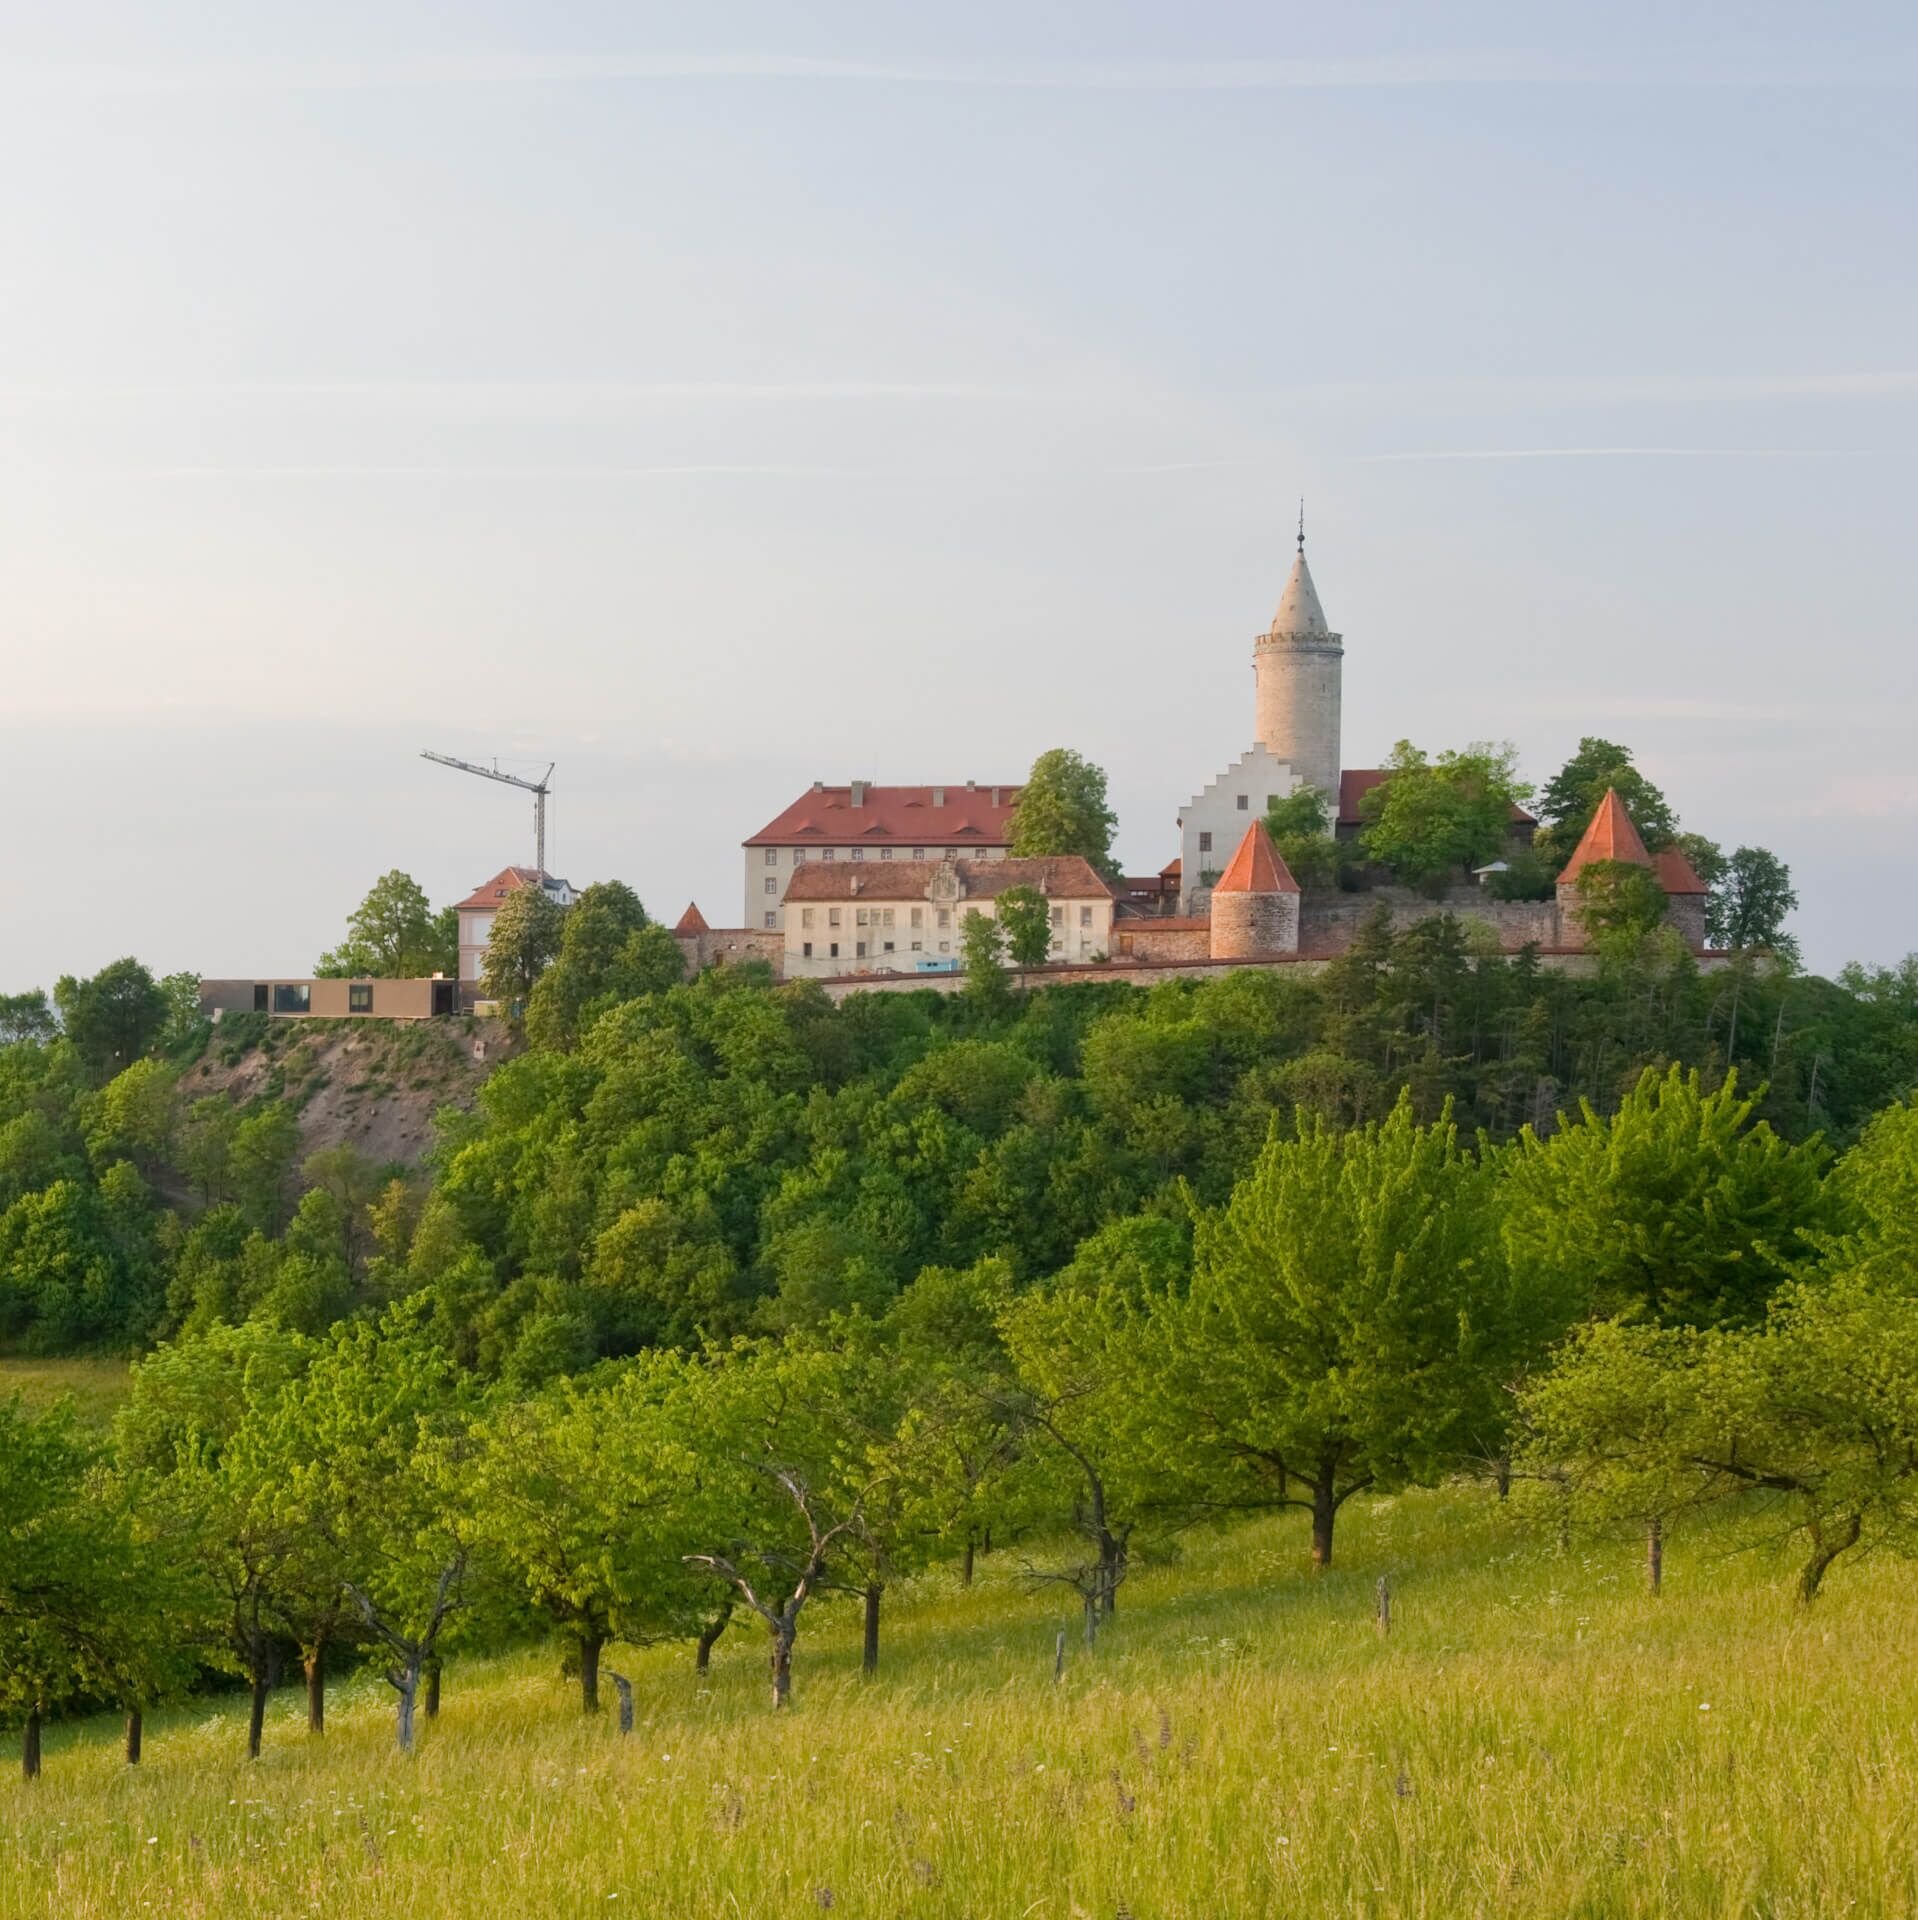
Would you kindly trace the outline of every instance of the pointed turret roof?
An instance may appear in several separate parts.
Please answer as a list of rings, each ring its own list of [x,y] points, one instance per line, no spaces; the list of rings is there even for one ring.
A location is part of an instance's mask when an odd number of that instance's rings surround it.
[[[673,929],[676,934],[695,934],[709,932],[710,928],[697,904],[690,902]]]
[[[1559,877],[1560,884],[1572,881],[1589,864],[1605,861],[1619,861],[1649,868],[1654,864],[1637,830],[1627,814],[1615,788],[1608,788],[1569,862]]]
[[[1213,888],[1213,893],[1296,893],[1301,890],[1273,843],[1262,820],[1255,820],[1249,826],[1229,864]]]
[[[1329,636],[1330,630],[1314,585],[1301,542],[1295,561],[1269,629],[1274,635],[1296,638],[1320,638]]]

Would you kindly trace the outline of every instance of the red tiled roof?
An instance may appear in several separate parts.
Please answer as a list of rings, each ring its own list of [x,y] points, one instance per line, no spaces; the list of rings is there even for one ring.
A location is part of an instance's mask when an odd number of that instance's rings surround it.
[[[965,783],[941,787],[864,785],[860,806],[854,806],[851,786],[817,787],[808,791],[742,844],[747,846],[799,844],[849,844],[862,840],[932,846],[1009,845],[1012,817],[1019,790],[1015,785],[985,786]]]
[[[483,911],[492,909],[510,893],[528,885],[535,884],[540,877],[537,870],[510,865],[479,887],[466,899],[458,903],[456,911]]]
[[[785,892],[786,901],[924,900],[942,861],[893,861],[880,863],[842,863],[806,862],[795,871]],[[1113,889],[1079,855],[1053,857],[952,863],[961,881],[961,898],[992,898],[1015,886],[1031,886],[1052,898],[1074,899],[1111,898]]]
[[[710,928],[695,901],[690,903],[678,920],[673,931],[677,934],[694,934],[710,932]]]
[[[1179,879],[1182,875],[1182,858],[1176,857],[1160,870],[1160,878]]]
[[[1570,882],[1589,864],[1605,861],[1623,862],[1649,868],[1653,867],[1653,861],[1614,788],[1608,788],[1567,865],[1558,877],[1560,885]]]
[[[1262,820],[1254,820],[1249,826],[1229,864],[1213,888],[1213,893],[1297,893],[1301,889],[1276,849]]]
[[[1652,857],[1653,871],[1667,895],[1701,895],[1710,892],[1680,848],[1672,847],[1661,850]]]
[[[1341,772],[1337,825],[1358,825],[1361,821],[1360,801],[1365,794],[1383,783],[1389,776],[1389,769],[1348,769]],[[1536,826],[1536,817],[1515,803],[1510,810],[1513,823]]]

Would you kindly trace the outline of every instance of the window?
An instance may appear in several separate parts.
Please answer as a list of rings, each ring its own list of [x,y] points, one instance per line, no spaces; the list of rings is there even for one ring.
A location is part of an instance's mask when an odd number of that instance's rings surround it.
[[[863,927],[870,924],[870,915],[868,910],[864,908],[856,909],[856,924]]]
[[[895,909],[887,908],[881,913],[876,911],[876,921],[889,929],[895,925]]]
[[[926,856],[924,847],[915,847],[912,851],[912,858],[916,861],[923,861]]]
[[[832,863],[836,857],[836,849],[829,847],[821,849],[821,860]]]
[[[910,921],[911,927],[920,928],[924,925],[924,909],[919,907],[911,908]]]
[[[808,941],[802,943],[802,957],[808,959],[812,958],[813,948],[812,942]]]
[[[769,929],[777,928],[778,917],[775,911],[767,910],[764,915],[764,926]]]
[[[937,923],[940,929],[950,928],[951,923],[951,913],[950,909],[940,908],[937,913]]]
[[[768,848],[764,854],[764,864],[769,867],[778,865],[778,850]]]
[[[956,859],[958,856],[958,848],[949,847],[944,850],[945,859]]]
[[[1050,910],[1050,923],[1055,927],[1063,925],[1064,917],[1064,908],[1055,904]]]
[[[866,957],[867,951],[867,943],[862,940],[856,943],[856,950],[855,957],[860,958]]]
[[[1212,850],[1212,835],[1210,831],[1201,831],[1199,835],[1199,851],[1206,854]]]
[[[839,942],[832,942],[829,946],[829,957],[835,958],[839,957]]]
[[[828,925],[835,929],[841,925],[841,908],[833,907],[828,909]]]
[[[310,987],[304,983],[298,984],[280,983],[274,985],[272,991],[272,1011],[279,1014],[304,1013],[310,1011]]]
[[[889,846],[885,846],[880,849],[880,857],[882,861],[890,861],[893,857],[893,849]]]
[[[889,954],[895,951],[895,942],[888,940],[883,943],[883,951]]]
[[[943,941],[939,943],[939,952],[943,954],[951,953],[950,942]]]
[[[1249,810],[1249,795],[1241,793],[1236,798],[1237,810],[1244,811]]]
[[[810,907],[803,907],[801,911],[801,922],[802,928],[811,929],[815,921],[815,910]]]
[[[795,848],[792,854],[792,861],[795,866],[804,862],[806,858],[806,851],[802,848]]]
[[[269,987],[263,983],[254,985],[253,994],[253,1011],[265,1013],[269,1010]]]
[[[862,847],[853,847],[850,851],[850,858],[855,862],[863,860],[864,850]]]
[[[920,952],[923,948],[923,943],[918,940],[913,940],[910,944],[910,950],[914,952]]]
[[[763,889],[766,894],[775,895],[779,892],[779,884],[776,877],[768,875],[763,882]]]
[[[369,983],[354,983],[349,986],[349,1014],[370,1014],[373,1010],[373,986]]]
[[[1079,924],[1082,928],[1092,926],[1093,915],[1091,907],[1082,905],[1079,910]]]

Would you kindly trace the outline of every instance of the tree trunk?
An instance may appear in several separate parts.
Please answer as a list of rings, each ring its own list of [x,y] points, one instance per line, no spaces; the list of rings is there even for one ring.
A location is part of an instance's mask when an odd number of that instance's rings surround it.
[[[582,1712],[595,1715],[600,1709],[599,1688],[600,1655],[605,1638],[596,1632],[582,1631],[578,1638],[578,1647]]]
[[[415,1706],[421,1673],[420,1663],[416,1660],[393,1671],[389,1677],[398,1695],[396,1722],[397,1742],[402,1753],[412,1753],[414,1741]]]
[[[25,1780],[33,1780],[39,1776],[41,1768],[41,1747],[42,1713],[38,1706],[29,1711],[23,1733],[22,1756],[22,1773]]]
[[[306,1689],[308,1726],[310,1735],[323,1735],[325,1723],[325,1642],[320,1640],[304,1653],[303,1662]]]
[[[732,1602],[728,1600],[714,1619],[702,1629],[697,1642],[696,1661],[696,1672],[703,1675],[709,1670],[712,1649],[729,1624],[733,1610]]]
[[[1098,1627],[1098,1597],[1096,1589],[1089,1589],[1083,1595],[1084,1625],[1084,1638],[1088,1649],[1095,1644]]]
[[[1646,1567],[1648,1590],[1654,1596],[1658,1596],[1662,1587],[1663,1535],[1661,1517],[1653,1516],[1648,1522],[1646,1540]]]
[[[428,1719],[436,1718],[440,1708],[442,1665],[436,1655],[426,1669],[425,1713]]]
[[[1503,1501],[1509,1497],[1512,1480],[1512,1462],[1509,1450],[1502,1450],[1495,1460],[1495,1482],[1498,1500]]]
[[[984,1528],[980,1549],[981,1554],[989,1556],[992,1550],[992,1538],[991,1527],[988,1523]]]
[[[864,1590],[864,1637],[861,1669],[867,1674],[876,1673],[879,1667],[881,1598],[883,1591],[882,1583],[872,1582]]]
[[[974,1571],[975,1547],[973,1536],[968,1532],[965,1540],[962,1557],[961,1572],[962,1584],[968,1587],[973,1583]]]
[[[130,1766],[138,1765],[141,1761],[143,1738],[143,1716],[141,1710],[135,1706],[127,1711],[125,1722],[125,1763]]]
[[[248,1733],[248,1760],[257,1760],[260,1756],[263,1737],[263,1729],[269,1689],[265,1662],[261,1659],[256,1661],[251,1678],[251,1694]]]
[[[1843,1516],[1835,1533],[1828,1534],[1822,1526],[1814,1524],[1809,1530],[1815,1551],[1803,1568],[1798,1585],[1798,1600],[1807,1607],[1816,1599],[1826,1572],[1837,1557],[1857,1543],[1861,1532],[1861,1520],[1857,1514]]]
[[[1334,1529],[1337,1506],[1333,1477],[1328,1474],[1312,1485],[1312,1500],[1311,1562],[1315,1571],[1323,1571],[1332,1563]]]
[[[795,1634],[792,1624],[782,1623],[771,1627],[771,1653],[772,1705],[776,1711],[789,1705],[791,1689],[791,1662]]]

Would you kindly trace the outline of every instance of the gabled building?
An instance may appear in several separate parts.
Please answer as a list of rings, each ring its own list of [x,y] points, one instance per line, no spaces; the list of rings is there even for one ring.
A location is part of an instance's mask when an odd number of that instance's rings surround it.
[[[986,785],[882,786],[862,780],[836,787],[817,782],[744,844],[744,927],[778,929],[783,923],[780,910],[792,877],[806,865],[958,860],[975,862],[1003,858],[1009,853],[1012,819],[1020,788],[1012,785]]]
[[[959,966],[964,918],[973,913],[995,916],[999,895],[1014,887],[1029,887],[1047,899],[1051,924],[1049,963],[1091,963],[1110,955],[1115,895],[1108,883],[1079,855],[1028,859],[805,862],[790,878],[783,904],[783,977],[824,978],[859,973],[944,972]]]
[[[478,984],[491,931],[499,906],[512,893],[528,885],[541,884],[557,906],[570,907],[576,895],[568,882],[532,869],[510,865],[457,904],[459,984],[463,999],[469,1003],[478,995]]]
[[[1706,936],[1706,905],[1708,890],[1682,851],[1675,846],[1650,853],[1615,789],[1609,788],[1557,882],[1557,900],[1568,943],[1588,944],[1588,937],[1580,924],[1578,878],[1589,865],[1615,861],[1651,870],[1667,898],[1666,919],[1694,949],[1703,949]]]

